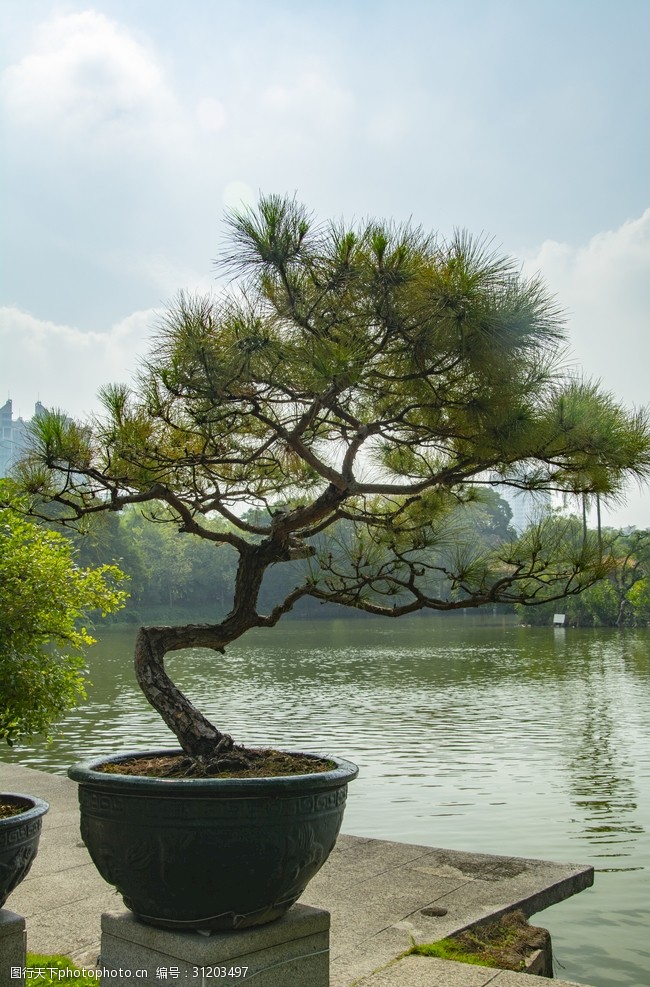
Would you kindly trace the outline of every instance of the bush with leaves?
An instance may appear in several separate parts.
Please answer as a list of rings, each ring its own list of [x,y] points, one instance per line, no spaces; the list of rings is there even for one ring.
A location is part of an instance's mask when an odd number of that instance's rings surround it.
[[[84,697],[84,656],[86,648],[95,641],[85,626],[94,610],[106,615],[123,605],[126,593],[119,587],[124,575],[114,566],[105,565],[95,568],[79,568],[75,563],[72,545],[64,536],[27,520],[9,506],[0,510],[0,739],[12,744],[24,736],[47,732],[58,719]]]

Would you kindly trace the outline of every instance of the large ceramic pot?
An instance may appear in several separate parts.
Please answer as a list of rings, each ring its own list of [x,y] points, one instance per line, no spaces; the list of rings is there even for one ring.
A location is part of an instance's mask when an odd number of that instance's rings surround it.
[[[297,899],[333,849],[341,824],[349,781],[356,777],[359,769],[350,762],[329,758],[336,766],[327,772],[270,778],[163,779],[102,772],[98,766],[137,757],[180,753],[176,750],[121,755],[84,762],[69,768],[69,776],[80,784],[81,835],[100,874],[122,894],[125,905],[146,923],[165,928],[231,929],[264,924],[282,916]]]
[[[0,818],[0,908],[3,907],[9,895],[28,873],[37,852],[43,816],[49,809],[48,803],[38,798],[28,795],[13,793],[0,793],[0,802],[15,806],[20,809],[19,813],[11,816]]]

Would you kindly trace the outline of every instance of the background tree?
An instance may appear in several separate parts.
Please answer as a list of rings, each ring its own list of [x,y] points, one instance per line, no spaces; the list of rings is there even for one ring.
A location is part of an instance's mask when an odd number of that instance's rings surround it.
[[[180,539],[172,524],[164,522],[152,523],[138,506],[130,505],[121,512],[100,513],[84,518],[79,528],[64,527],[63,532],[72,539],[78,565],[91,566],[111,561],[129,576],[129,599],[115,619],[130,622],[142,617],[148,622],[193,619],[199,614],[224,615],[228,612],[236,568],[236,552],[231,548],[216,553],[213,543],[200,539]],[[508,503],[492,489],[480,489],[473,503],[461,505],[458,509],[463,539],[474,544],[475,549],[485,551],[514,538],[515,534],[510,525],[511,513]],[[266,572],[260,594],[260,605],[264,609],[286,595],[305,575],[309,560],[301,559],[289,564],[270,567]],[[319,554],[335,556],[343,541],[347,555],[355,535],[348,522],[340,521],[319,535]],[[305,596],[296,609],[295,614],[326,618],[332,615],[332,607],[324,607],[317,601]],[[250,511],[245,516],[250,523],[264,523],[265,515]],[[233,529],[232,525],[223,522],[222,526]],[[211,520],[210,525],[218,527],[218,522]],[[347,523],[348,535],[342,530]]]
[[[608,582],[612,589],[616,604],[615,625],[622,626],[634,617],[634,605],[642,602],[642,585],[650,574],[650,531],[634,530],[627,532],[607,532],[608,552],[615,560],[616,564],[609,575]],[[635,587],[639,587],[635,595]]]
[[[0,511],[0,739],[12,744],[23,736],[47,732],[54,723],[85,696],[84,656],[86,647],[95,641],[84,626],[93,612],[110,613],[123,605],[126,593],[118,587],[124,575],[115,567],[106,565],[95,568],[81,568],[76,565],[72,545],[64,536],[27,521],[12,509],[4,506]]]
[[[565,612],[569,623],[576,626],[602,626],[609,627],[646,626],[650,620],[650,599],[648,594],[650,571],[650,530],[623,530],[603,529],[594,533],[600,540],[611,561],[606,578],[587,589],[579,596],[566,601],[561,608]],[[552,619],[552,608],[539,606],[532,614],[519,607],[519,615],[529,623],[542,623],[548,625]],[[575,517],[572,522],[575,529],[579,522]]]
[[[629,476],[646,478],[650,467],[650,431],[645,413],[628,413],[598,387],[568,373],[563,364],[564,331],[561,313],[539,279],[523,280],[516,264],[463,233],[444,243],[416,228],[371,221],[352,228],[339,223],[319,224],[293,199],[262,197],[257,208],[229,214],[229,246],[221,263],[235,278],[222,298],[180,296],[158,329],[151,355],[132,388],[110,384],[101,391],[105,415],[89,423],[72,423],[62,414],[50,414],[35,421],[35,450],[21,472],[26,489],[63,505],[72,517],[144,503],[152,517],[169,518],[180,532],[235,551],[237,562],[229,614],[209,625],[141,628],[136,642],[136,673],[142,689],[189,754],[209,759],[233,747],[231,738],[206,720],[176,688],[163,667],[166,652],[196,646],[220,652],[252,627],[273,627],[300,599],[308,596],[394,617],[423,609],[446,610],[503,602],[533,604],[577,593],[604,575],[611,565],[590,538],[558,537],[558,527],[541,522],[519,538],[485,551],[464,536],[458,508],[476,498],[476,489],[503,483],[526,489],[616,496]],[[265,611],[258,601],[266,572],[297,559],[310,562],[293,588]],[[320,536],[345,522],[347,552],[319,550]],[[241,515],[243,504],[256,512],[254,522]],[[215,516],[229,525],[217,528],[205,520]]]

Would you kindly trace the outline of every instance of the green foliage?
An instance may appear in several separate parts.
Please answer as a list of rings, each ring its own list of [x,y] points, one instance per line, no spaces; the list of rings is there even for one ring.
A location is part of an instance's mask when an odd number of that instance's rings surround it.
[[[428,944],[414,944],[404,955],[417,955],[437,957],[470,964],[510,970],[525,970],[526,960],[534,950],[546,947],[549,935],[545,930],[529,925],[522,911],[515,911],[506,914],[497,920],[471,927],[453,936]]]
[[[169,514],[162,511],[156,512],[157,524],[137,509],[126,509],[118,515],[108,515],[115,523],[110,534],[103,542],[97,561],[116,561],[130,579],[130,603],[126,606],[138,610],[164,606],[169,609],[186,606],[200,608],[218,603],[224,614],[231,602],[236,560],[235,552],[227,544],[218,550],[216,545],[198,537],[182,539],[178,537],[177,525]],[[90,533],[73,539],[80,552],[80,558],[86,558],[85,542],[93,541],[92,528],[104,518],[93,518]]]
[[[26,968],[29,972],[26,977],[28,983],[34,983],[42,987],[60,987],[61,983],[70,982],[80,984],[84,987],[89,987],[98,983],[98,977],[87,973],[73,963],[68,957],[61,955],[48,955],[27,953]]]
[[[71,422],[60,413],[39,418],[35,424],[38,451],[22,474],[26,488],[48,494],[64,475],[85,507],[103,490],[118,498],[142,496],[160,485],[171,491],[195,514],[247,502],[264,509],[271,503],[322,491],[323,482],[346,483],[363,447],[367,473],[373,467],[382,483],[358,483],[359,493],[415,493],[419,482],[443,496],[488,470],[527,487],[617,495],[627,475],[647,476],[650,466],[648,423],[644,413],[629,414],[595,385],[577,379],[562,367],[564,329],[561,311],[538,279],[523,280],[517,264],[463,233],[445,243],[414,228],[373,221],[354,229],[334,223],[318,227],[303,207],[289,198],[263,197],[257,209],[229,215],[232,248],[224,260],[242,279],[237,290],[221,298],[181,295],[160,326],[153,351],[134,390],[113,384],[102,389],[106,418],[92,427]],[[366,521],[370,514],[350,490],[349,507]]]
[[[216,551],[214,545],[200,538],[180,539],[172,518],[158,513],[158,523],[153,523],[138,510],[129,507],[120,513],[94,515],[84,526],[83,532],[65,532],[72,539],[79,563],[86,566],[115,561],[129,577],[129,599],[118,619],[133,619],[130,614],[156,614],[156,621],[169,622],[171,613],[178,619],[185,613],[209,612],[210,607],[224,614],[231,607],[237,560],[235,551],[227,544]],[[461,538],[472,543],[475,553],[484,554],[515,538],[510,525],[511,513],[508,504],[495,491],[479,489],[468,495],[468,502],[454,508],[454,521],[447,533],[447,547],[453,546]],[[298,560],[290,565],[271,567],[266,573],[260,596],[262,606],[269,607],[286,596],[306,572],[313,571],[313,564]],[[348,522],[340,521],[317,539],[319,556],[337,556],[344,564],[354,550],[357,554],[364,537]],[[417,523],[423,528],[420,513],[435,507],[435,497],[428,496],[419,502]],[[321,617],[325,613],[314,603],[310,610]],[[372,551],[374,556],[384,551],[380,542]],[[444,540],[440,530],[435,544],[439,548]],[[438,587],[442,596],[444,576],[439,576]],[[250,513],[247,520],[254,521],[257,515]]]
[[[523,490],[620,497],[628,479],[644,480],[650,475],[650,425],[646,411],[628,412],[598,386],[577,376],[566,364],[563,314],[539,278],[525,279],[518,263],[493,251],[488,243],[460,232],[447,242],[412,226],[372,220],[350,226],[337,222],[318,224],[303,206],[287,196],[262,196],[256,208],[230,214],[222,270],[236,277],[224,291],[208,297],[181,294],[159,324],[151,351],[131,386],[111,384],[102,389],[103,414],[91,422],[71,422],[60,412],[35,419],[32,448],[17,474],[39,511],[44,500],[57,505],[68,524],[135,505],[153,521],[165,522],[158,559],[146,578],[161,602],[177,606],[197,569],[195,549],[174,547],[166,532],[186,535],[184,546],[200,540],[222,560],[232,582],[228,609],[223,615],[223,584],[207,561],[201,577],[212,597],[216,620],[207,627],[143,628],[140,637],[140,668],[167,652],[199,643],[220,652],[252,627],[272,627],[305,597],[393,617],[420,610],[444,610],[500,604],[538,605],[578,594],[616,569],[616,560],[598,540],[567,523],[544,520],[516,539],[509,530],[508,519],[476,491],[505,484]],[[140,673],[140,685],[173,730],[181,719],[174,706],[185,698]],[[146,570],[152,547],[134,520],[122,552]],[[195,735],[180,738],[185,750],[198,750],[204,725],[186,708]],[[274,581],[280,596],[266,594]]]
[[[527,623],[551,625],[553,615],[558,609],[566,614],[568,625],[587,627],[592,626],[608,627],[645,626],[650,625],[650,530],[637,530],[627,531],[607,529],[599,534],[590,531],[587,536],[590,543],[599,542],[608,560],[608,567],[603,580],[587,588],[579,595],[563,601],[561,605],[541,606],[532,612],[521,607],[516,608],[519,614]],[[568,520],[575,533],[582,531],[581,537],[585,537],[584,529],[577,518]]]
[[[627,599],[631,612],[633,622],[637,626],[646,626],[650,627],[650,575],[641,579],[630,588],[627,595]]]
[[[81,568],[75,562],[72,546],[65,537],[26,520],[9,506],[0,510],[0,737],[11,744],[22,736],[46,732],[59,717],[84,697],[84,652],[94,640],[85,626],[92,612],[110,613],[122,606],[126,595],[118,586],[124,577],[117,567],[106,565],[95,568]]]

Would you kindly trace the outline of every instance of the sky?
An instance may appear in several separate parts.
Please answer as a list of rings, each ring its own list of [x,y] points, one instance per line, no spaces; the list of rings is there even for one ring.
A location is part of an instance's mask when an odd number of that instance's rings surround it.
[[[254,202],[260,192],[293,193],[321,218],[394,217],[449,235],[458,227],[493,238],[495,246],[520,259],[527,273],[541,272],[567,313],[572,361],[629,407],[650,403],[650,58],[650,4],[645,0],[299,0],[109,0],[102,2],[0,0],[0,215],[0,403],[11,397],[15,414],[30,418],[36,400],[79,416],[95,410],[97,389],[106,382],[128,381],[138,358],[145,353],[159,314],[181,289],[213,291],[225,208]],[[650,490],[631,489],[627,506],[607,514],[607,523],[650,527]]]

